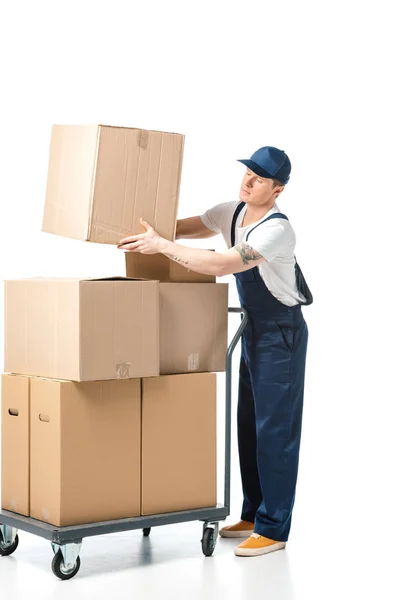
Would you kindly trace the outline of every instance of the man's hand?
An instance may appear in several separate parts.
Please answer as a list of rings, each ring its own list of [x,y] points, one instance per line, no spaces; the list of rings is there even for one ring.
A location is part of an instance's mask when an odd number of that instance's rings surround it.
[[[140,221],[141,225],[146,229],[146,233],[134,235],[120,240],[118,248],[126,251],[137,252],[144,254],[152,254],[161,253],[167,241],[160,237],[160,235],[145,221],[141,217]]]

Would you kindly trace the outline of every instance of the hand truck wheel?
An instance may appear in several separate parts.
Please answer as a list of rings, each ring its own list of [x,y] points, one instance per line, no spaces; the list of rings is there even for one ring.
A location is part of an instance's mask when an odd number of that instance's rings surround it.
[[[13,542],[8,544],[4,541],[2,535],[0,531],[0,556],[8,556],[14,553],[18,546],[19,542],[18,534],[16,534]]]
[[[64,563],[64,558],[60,549],[53,557],[53,558],[51,567],[54,575],[62,580],[66,580],[70,579],[75,576],[78,572],[80,568],[80,557],[78,556],[75,563],[71,568],[67,568]]]
[[[206,527],[204,530],[202,539],[201,541],[203,554],[208,557],[212,555],[216,546],[217,540],[217,533],[215,529],[211,527]]]
[[[17,533],[17,529],[0,523],[0,556],[8,556],[12,554],[17,548],[19,543],[19,539]]]

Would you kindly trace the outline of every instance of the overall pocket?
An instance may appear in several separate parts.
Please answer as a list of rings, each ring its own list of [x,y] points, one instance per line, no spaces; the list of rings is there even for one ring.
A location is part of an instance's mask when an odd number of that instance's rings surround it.
[[[280,334],[283,343],[287,350],[291,352],[294,346],[294,331],[293,324],[289,322],[286,322],[275,320],[275,323]]]

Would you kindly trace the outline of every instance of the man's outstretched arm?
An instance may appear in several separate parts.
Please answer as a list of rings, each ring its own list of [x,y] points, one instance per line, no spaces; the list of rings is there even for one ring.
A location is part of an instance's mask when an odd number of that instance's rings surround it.
[[[201,273],[214,275],[219,277],[248,270],[256,266],[266,260],[259,254],[248,244],[244,242],[235,246],[223,254],[206,250],[188,248],[175,243],[165,240],[165,244],[161,248],[161,253],[165,254],[170,259],[181,264],[190,270]]]
[[[262,263],[265,259],[247,243],[240,244],[223,253],[186,247],[171,241],[161,238],[150,225],[142,220],[142,225],[147,229],[146,233],[131,236],[120,241],[119,248],[124,250],[149,254],[161,253],[178,263],[195,272],[222,277],[229,274],[236,273],[248,270]]]

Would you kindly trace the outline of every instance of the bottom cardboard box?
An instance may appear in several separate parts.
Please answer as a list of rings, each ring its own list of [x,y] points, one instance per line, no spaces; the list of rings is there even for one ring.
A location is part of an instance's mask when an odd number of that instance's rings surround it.
[[[29,467],[30,437],[30,377],[18,376],[4,374],[1,381],[2,385],[2,421],[1,442],[2,450],[1,473],[1,508],[27,516],[30,514],[30,476]]]
[[[142,379],[142,515],[147,515],[216,506],[217,501],[216,460],[216,373],[197,373],[195,374],[171,375]]]
[[[140,379],[129,379],[78,383],[74,382],[31,378],[31,466],[30,513],[31,517],[59,526],[63,526],[138,516],[140,512]]]
[[[216,373],[197,373],[149,378],[90,382],[76,382],[12,375],[2,375],[2,507],[57,526],[63,526],[216,506]]]

